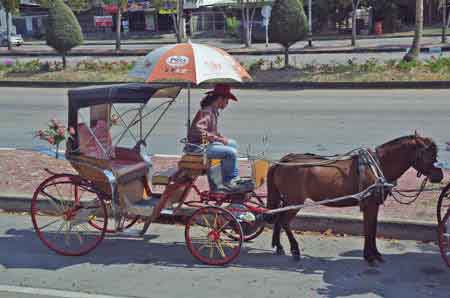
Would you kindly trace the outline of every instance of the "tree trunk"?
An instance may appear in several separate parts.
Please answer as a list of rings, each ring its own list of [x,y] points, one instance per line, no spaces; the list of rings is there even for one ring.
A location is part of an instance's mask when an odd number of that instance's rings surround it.
[[[285,47],[284,50],[284,57],[285,63],[284,68],[288,68],[289,66],[289,47]]]
[[[421,39],[423,32],[423,0],[416,0],[416,26],[415,33],[413,41],[411,48],[408,53],[404,56],[403,60],[408,62],[417,59],[419,55],[420,51],[420,47]]]
[[[240,0],[241,12],[242,28],[241,35],[241,39],[242,43],[246,44],[246,28],[245,17],[244,4],[244,0]]]
[[[183,41],[185,38],[185,27],[184,10],[184,1],[182,0],[180,0],[180,12],[178,20],[179,20],[179,29],[180,39]]]
[[[116,22],[116,40],[115,49],[116,51],[120,51],[121,49],[121,28],[122,16],[121,7],[119,7],[120,4],[118,0],[118,6]]]
[[[446,4],[447,0],[441,0],[442,6],[442,34],[441,41],[442,43],[446,43],[447,41],[446,35],[447,23],[447,18],[446,14],[447,10],[447,6]]]
[[[11,12],[7,11],[6,14],[6,18],[7,34],[7,40],[8,50],[11,51],[12,49],[11,43],[10,40],[11,32],[10,24]]]
[[[63,69],[66,69],[66,53],[62,53],[62,57]]]
[[[251,46],[250,37],[249,30],[250,32],[250,20],[249,11],[248,7],[244,7],[244,14],[245,18],[244,21],[245,39],[245,45],[247,48]]]
[[[354,48],[356,45],[356,40],[357,30],[356,26],[357,26],[356,22],[357,18],[357,9],[359,5],[359,0],[353,0],[352,1],[352,6],[353,10],[352,19],[352,35],[351,44]],[[356,3],[354,2],[356,1]]]
[[[176,6],[177,13],[176,18],[174,15],[174,22],[175,32],[178,44],[182,42],[184,38],[184,34],[185,28],[183,28],[184,24],[183,19],[183,0],[177,0],[177,8]]]

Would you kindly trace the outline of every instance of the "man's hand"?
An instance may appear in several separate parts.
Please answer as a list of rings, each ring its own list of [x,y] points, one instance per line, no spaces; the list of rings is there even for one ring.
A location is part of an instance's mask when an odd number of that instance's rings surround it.
[[[228,139],[225,137],[221,136],[216,140],[219,142],[223,143],[225,145],[229,144],[228,143]]]

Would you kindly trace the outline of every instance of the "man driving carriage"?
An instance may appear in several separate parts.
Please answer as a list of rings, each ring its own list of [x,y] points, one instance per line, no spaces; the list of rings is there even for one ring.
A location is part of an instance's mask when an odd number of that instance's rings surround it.
[[[203,145],[206,145],[206,154],[209,159],[217,159],[221,160],[222,180],[223,184],[219,188],[225,191],[236,192],[246,190],[248,187],[239,176],[237,161],[237,142],[220,134],[218,130],[218,125],[219,110],[224,110],[228,105],[230,99],[236,101],[238,100],[231,92],[229,86],[224,84],[217,84],[213,90],[206,92],[206,96],[202,99],[200,104],[201,108],[196,114],[191,124],[188,134],[188,145],[183,149],[187,152],[193,152],[200,151]]]

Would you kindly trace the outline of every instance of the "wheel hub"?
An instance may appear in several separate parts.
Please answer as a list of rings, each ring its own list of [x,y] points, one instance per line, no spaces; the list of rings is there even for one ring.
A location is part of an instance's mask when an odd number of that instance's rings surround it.
[[[212,230],[214,231],[209,232],[208,237],[209,240],[214,241],[218,241],[220,238],[220,233],[218,231]]]

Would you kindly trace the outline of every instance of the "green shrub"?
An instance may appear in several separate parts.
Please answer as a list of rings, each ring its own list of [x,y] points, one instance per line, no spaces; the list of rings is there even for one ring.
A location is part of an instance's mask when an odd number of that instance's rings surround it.
[[[442,57],[436,58],[432,57],[432,58],[425,61],[424,63],[424,67],[428,69],[432,72],[434,73],[445,72],[450,72],[450,58],[446,57]]]
[[[240,21],[235,17],[234,16],[232,17],[227,17],[226,20],[226,26],[227,34],[228,34],[233,37],[239,37],[239,33],[238,29],[240,25]]]
[[[48,18],[46,38],[47,40],[47,45],[55,49],[58,53],[62,55],[63,67],[66,68],[66,54],[73,48],[83,43],[83,38],[81,28],[75,16],[70,8],[61,0],[54,0],[49,3]]]
[[[285,67],[288,67],[289,63],[289,58],[288,51],[290,46],[306,37],[307,29],[307,19],[303,7],[302,1],[298,0],[276,0],[273,5],[269,25],[269,37],[271,42],[278,43],[284,47],[285,53],[284,52],[285,60]]]
[[[418,62],[415,60],[409,62],[403,61],[405,60],[400,60],[398,64],[396,66],[398,70],[406,72],[409,72],[413,69],[419,66],[420,64],[420,62]]]

